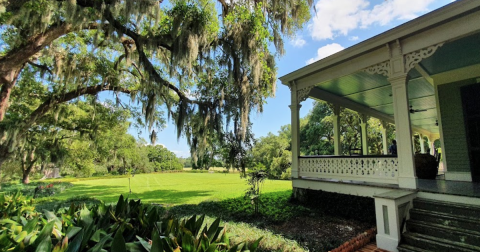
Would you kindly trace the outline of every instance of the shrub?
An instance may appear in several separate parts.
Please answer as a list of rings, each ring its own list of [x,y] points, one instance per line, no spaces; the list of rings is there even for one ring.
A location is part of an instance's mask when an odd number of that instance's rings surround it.
[[[372,198],[334,193],[329,192],[305,189],[306,193],[304,201],[306,206],[316,209],[332,216],[337,216],[349,219],[352,219],[370,223],[375,223],[375,210],[374,199]]]
[[[247,182],[249,186],[245,194],[246,198],[250,199],[251,204],[254,206],[254,210],[255,214],[259,214],[260,196],[260,191],[264,181],[267,179],[267,173],[262,169],[266,167],[262,164],[257,164],[256,169],[258,170],[249,171],[247,174]]]
[[[19,219],[21,217],[28,218],[36,214],[34,210],[33,201],[32,197],[27,197],[23,195],[19,191],[14,194],[10,194],[0,193],[0,219],[4,219],[13,218]]]
[[[283,180],[291,180],[291,168],[286,169],[284,172],[283,171],[280,178]]]

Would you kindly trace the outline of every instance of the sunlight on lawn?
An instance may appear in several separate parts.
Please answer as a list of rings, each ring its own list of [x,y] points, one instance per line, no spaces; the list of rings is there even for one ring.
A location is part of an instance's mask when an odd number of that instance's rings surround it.
[[[239,174],[201,173],[159,173],[155,174],[140,174],[136,175],[130,179],[132,193],[130,198],[135,199],[140,199],[144,202],[173,205],[182,204],[197,204],[204,201],[214,201],[243,196],[247,187],[246,180],[240,178]],[[64,200],[71,197],[82,196],[94,197],[107,202],[116,202],[120,194],[129,195],[129,182],[128,178],[123,177],[121,178],[110,178],[73,182],[74,186],[61,193],[56,196],[59,200]],[[292,186],[291,181],[277,180],[267,180],[264,184],[262,193],[279,191],[291,190]]]

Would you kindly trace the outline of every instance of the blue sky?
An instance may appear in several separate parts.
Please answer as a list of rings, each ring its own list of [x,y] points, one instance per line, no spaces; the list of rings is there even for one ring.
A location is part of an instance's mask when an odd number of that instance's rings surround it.
[[[285,44],[286,54],[277,60],[278,77],[282,76],[341,50],[349,47],[399,25],[452,2],[451,0],[317,0],[315,3],[316,13],[312,12],[312,18],[304,28],[297,35],[295,39],[286,39]],[[288,88],[277,81],[277,90],[275,98],[269,98],[262,114],[251,114],[251,120],[253,124],[253,131],[256,138],[267,135],[270,131],[276,134],[280,127],[290,123],[290,93]],[[172,122],[168,122],[167,128],[157,134],[157,143],[162,144],[178,156],[189,157],[189,148],[184,138],[177,140],[175,127]],[[312,107],[312,100],[303,101],[300,113],[301,117],[305,116]],[[131,130],[130,134],[137,135],[137,131]],[[149,139],[145,133],[142,137]]]

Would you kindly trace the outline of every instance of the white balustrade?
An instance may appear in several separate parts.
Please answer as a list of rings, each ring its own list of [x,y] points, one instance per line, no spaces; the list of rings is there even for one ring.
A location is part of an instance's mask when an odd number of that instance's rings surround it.
[[[348,156],[344,157],[299,157],[299,176],[304,177],[319,178],[356,181],[373,182],[388,184],[398,184],[398,161],[397,157],[387,156],[365,156],[355,157]]]

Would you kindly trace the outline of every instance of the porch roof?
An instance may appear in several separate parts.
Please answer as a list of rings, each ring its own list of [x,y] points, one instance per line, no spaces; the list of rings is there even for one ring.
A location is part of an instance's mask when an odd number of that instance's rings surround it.
[[[432,46],[437,46],[434,54],[424,59],[409,71],[408,95],[411,108],[418,111],[410,114],[411,121],[414,131],[427,134],[438,134],[438,127],[436,126],[437,114],[434,84],[438,85],[455,81],[472,78],[480,75],[480,1],[470,0],[464,0],[455,2],[374,37],[314,63],[281,77],[282,83],[286,85],[297,85],[297,89],[313,87],[307,95],[311,98],[325,100],[389,122],[393,122],[393,106],[392,89],[387,77],[390,70],[388,66],[376,71],[376,75],[366,69],[390,60],[392,51],[396,46],[400,47],[401,52],[404,56]]]

